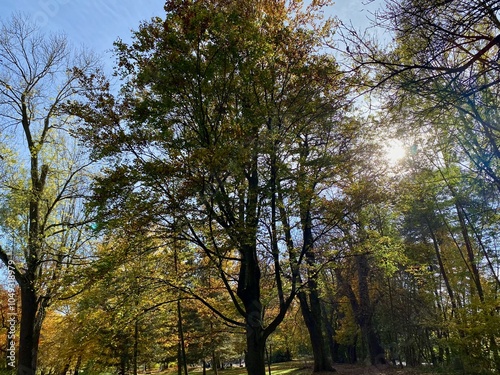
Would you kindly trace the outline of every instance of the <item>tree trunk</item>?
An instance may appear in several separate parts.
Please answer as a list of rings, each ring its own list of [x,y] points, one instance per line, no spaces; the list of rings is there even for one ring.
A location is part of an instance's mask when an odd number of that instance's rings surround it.
[[[441,254],[440,244],[438,239],[431,225],[429,220],[426,218],[427,225],[430,233],[433,244],[433,246],[438,263],[441,275],[442,275],[448,295],[449,296],[452,308],[452,315],[456,318],[457,302],[458,301],[455,297],[453,289],[449,280],[448,276]]]
[[[138,349],[139,329],[139,322],[137,318],[136,317],[134,324],[134,334],[133,355],[133,375],[137,375],[138,371]]]
[[[119,375],[126,375],[127,365],[127,360],[126,355],[122,355],[120,359],[120,362]]]
[[[218,370],[216,354],[214,349],[212,349],[212,367],[214,374],[214,375],[218,375]]]
[[[313,372],[329,371],[333,371],[332,361],[326,340],[323,333],[323,320],[317,282],[318,274],[314,271],[317,266],[313,246],[312,220],[310,210],[310,200],[304,204],[307,207],[302,214],[303,242],[303,250],[308,268],[308,279],[306,285],[306,289],[298,293],[302,313],[306,326],[308,330],[313,351],[314,361]]]
[[[355,312],[356,318],[360,327],[364,342],[366,344],[371,364],[385,364],[386,362],[384,351],[373,325],[373,312],[374,308],[370,298],[368,281],[369,267],[367,255],[363,254],[356,257],[357,264],[359,299],[358,310]]]
[[[366,322],[361,325],[361,330],[363,338],[367,346],[370,361],[371,365],[386,364],[385,354],[379,338],[377,334],[374,329],[372,322]]]
[[[244,293],[239,294],[245,306],[246,314],[246,339],[247,349],[245,361],[248,375],[265,375],[265,355],[266,337],[264,333],[262,318],[262,306],[260,300],[260,289],[258,288],[259,282],[256,284],[251,282],[249,286],[253,285],[253,293],[249,293],[249,289]],[[258,276],[255,280],[260,280],[260,270],[257,273]]]
[[[266,352],[268,368],[268,375],[271,375],[271,366],[272,356],[271,345],[269,345],[269,349],[268,350],[266,345]]]
[[[347,359],[348,363],[353,364],[357,362],[358,358],[357,349],[357,345],[358,335],[356,335],[355,340],[356,341],[352,344],[347,345],[346,349],[347,351]]]
[[[467,264],[471,274],[472,280],[477,292],[481,302],[484,302],[484,293],[479,272],[473,247],[468,231],[464,216],[464,211],[461,205],[457,201],[455,205],[460,225],[461,230],[466,248],[469,264]],[[470,292],[474,294],[474,289]]]
[[[245,324],[247,351],[245,360],[247,368],[248,375],[265,375],[265,350],[266,338],[263,326],[262,315],[263,315],[262,306],[260,299],[260,281],[261,275],[256,253],[255,245],[249,245],[243,246],[241,251],[242,257],[237,294],[241,300],[245,308]]]
[[[181,303],[179,299],[177,302],[178,324],[179,346],[178,365],[179,375],[188,375],[187,361],[185,348],[184,335],[184,329],[182,320],[182,316]]]
[[[333,311],[328,313],[326,309],[324,304],[322,307],[323,312],[328,344],[330,352],[331,359],[333,363],[338,362],[339,360],[339,345],[337,341],[336,343],[335,336],[335,330],[332,322],[335,318],[333,316]],[[335,303],[334,301],[330,301],[331,305]],[[335,307],[332,309],[336,309]]]
[[[310,285],[311,283],[311,279],[308,285],[309,299],[306,292],[302,291],[298,294],[303,318],[308,330],[313,352],[314,361],[313,372],[329,371],[333,371],[332,363],[328,346],[323,333],[321,308],[317,288]]]
[[[246,216],[242,222],[244,230],[241,237],[242,243],[240,249],[241,259],[239,273],[239,277],[237,289],[237,294],[244,306],[244,312],[247,350],[246,357],[247,375],[265,375],[265,348],[267,336],[264,331],[263,322],[263,313],[260,290],[261,272],[257,252],[257,241],[258,215],[259,179],[257,171],[258,159],[257,153],[253,157],[253,163],[252,170],[247,177],[248,185],[248,198],[246,204]]]
[[[36,370],[38,351],[38,341],[39,333],[36,334],[37,299],[36,294],[31,285],[21,285],[21,309],[20,330],[19,353],[18,368],[17,375],[34,375]]]
[[[262,327],[254,326],[248,323],[246,329],[247,347],[247,351],[245,361],[248,375],[266,375],[265,366],[265,345],[266,341],[263,336],[263,332]]]
[[[357,280],[359,295],[359,301],[350,283],[344,279],[340,269],[335,270],[339,284],[342,288],[344,293],[349,300],[356,322],[360,328],[363,342],[366,347],[371,364],[385,364],[386,362],[383,348],[373,325],[373,312],[374,308],[372,304],[369,292],[368,278],[369,268],[367,255],[363,254],[356,257]]]

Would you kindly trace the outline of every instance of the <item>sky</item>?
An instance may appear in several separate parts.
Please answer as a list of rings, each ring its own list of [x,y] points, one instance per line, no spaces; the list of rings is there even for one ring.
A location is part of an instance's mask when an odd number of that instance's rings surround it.
[[[101,55],[108,70],[112,68],[114,59],[111,53],[113,42],[120,38],[126,41],[130,40],[131,30],[136,30],[141,21],[149,19],[154,16],[164,16],[163,7],[165,0],[0,0],[0,18],[5,21],[12,14],[18,12],[29,14],[40,27],[43,32],[63,32],[73,46],[83,46]],[[375,9],[379,0],[337,0],[334,6],[328,8],[327,13],[338,16],[344,21],[352,20],[354,24],[363,27],[370,15],[369,10]]]

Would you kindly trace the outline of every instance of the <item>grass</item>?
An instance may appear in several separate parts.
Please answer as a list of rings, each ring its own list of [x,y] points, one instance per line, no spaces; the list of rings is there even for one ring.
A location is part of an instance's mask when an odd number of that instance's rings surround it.
[[[336,373],[328,372],[319,373],[318,375],[422,375],[437,374],[436,369],[423,368],[419,369],[409,368],[402,368],[391,366],[366,366],[358,364],[351,365],[349,364],[335,364]],[[288,362],[275,364],[271,365],[271,375],[312,375],[312,363],[302,360]],[[233,368],[221,369],[218,370],[218,375],[247,375],[246,367],[231,367]],[[153,375],[177,375],[177,368],[171,368],[166,371],[161,373],[153,372]],[[198,367],[189,369],[189,374],[202,375],[202,369]],[[213,369],[206,369],[206,375],[214,375]],[[266,364],[266,375],[269,375],[269,369]]]
[[[303,361],[293,361],[291,362],[287,362],[275,364],[271,364],[271,375],[292,375],[311,374],[310,366]],[[219,369],[218,372],[219,375],[248,375],[245,367],[236,367],[224,369]],[[191,368],[188,372],[198,375],[202,373],[202,368],[199,367],[195,368]],[[174,372],[177,373],[177,369],[171,369],[167,370],[166,375],[173,375]],[[213,370],[210,368],[206,370],[206,375],[212,375],[214,374]],[[269,368],[266,364],[266,375],[268,375]]]

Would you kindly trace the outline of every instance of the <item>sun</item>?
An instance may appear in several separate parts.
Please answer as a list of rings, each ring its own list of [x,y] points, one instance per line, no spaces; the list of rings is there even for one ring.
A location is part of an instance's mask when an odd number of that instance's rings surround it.
[[[406,156],[407,152],[406,148],[402,142],[396,139],[390,139],[385,142],[384,149],[384,155],[388,162],[393,165],[398,163],[402,159]]]

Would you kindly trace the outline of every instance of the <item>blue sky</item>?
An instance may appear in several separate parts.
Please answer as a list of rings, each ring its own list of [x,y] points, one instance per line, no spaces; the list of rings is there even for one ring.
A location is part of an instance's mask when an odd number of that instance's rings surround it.
[[[15,12],[21,12],[29,14],[41,27],[43,31],[65,33],[72,44],[76,46],[84,46],[93,50],[104,57],[108,69],[113,65],[113,59],[110,50],[114,41],[119,37],[126,41],[130,39],[131,31],[137,29],[140,21],[148,19],[156,15],[163,16],[163,10],[164,0],[10,0],[1,0],[0,5],[0,14],[3,20]],[[369,15],[367,8],[374,9],[374,5],[371,0],[337,0],[335,5],[327,10],[345,21],[352,19],[355,24],[362,26]]]

